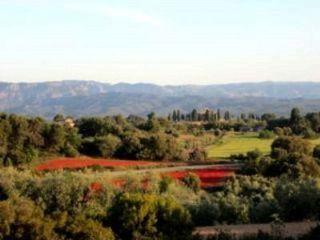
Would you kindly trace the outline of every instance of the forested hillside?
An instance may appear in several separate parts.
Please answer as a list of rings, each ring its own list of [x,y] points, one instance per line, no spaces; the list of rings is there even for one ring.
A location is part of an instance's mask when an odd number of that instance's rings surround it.
[[[91,81],[62,81],[60,82],[30,83],[0,83],[0,111],[51,118],[59,113],[76,117],[91,115],[107,115],[119,114],[128,115],[132,114],[145,115],[152,111],[165,116],[173,109],[180,109],[184,111],[190,111],[194,108],[199,109],[207,108],[228,110],[236,114],[243,112],[253,112],[260,114],[267,112],[271,112],[281,115],[286,115],[294,107],[300,107],[304,112],[317,111],[320,103],[320,83],[276,83],[272,82],[256,83],[248,83],[201,86],[194,85],[172,86],[161,86],[150,84],[130,84],[122,83],[113,85]]]

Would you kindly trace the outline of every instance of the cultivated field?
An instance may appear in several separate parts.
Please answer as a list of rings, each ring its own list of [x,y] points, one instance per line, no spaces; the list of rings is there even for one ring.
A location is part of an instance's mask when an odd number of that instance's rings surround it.
[[[230,155],[235,154],[246,153],[252,150],[258,149],[264,154],[269,154],[271,150],[271,145],[274,139],[261,139],[258,137],[258,133],[229,133],[214,144],[209,146],[207,149],[209,158],[214,159],[225,159],[230,157]],[[320,145],[320,138],[309,140],[313,146]]]
[[[99,159],[95,159],[87,157],[81,157],[77,158],[58,158],[49,160],[35,167],[36,171],[50,171],[66,169],[80,169],[97,166],[104,168],[118,170],[109,173],[115,178],[117,183],[123,183],[121,177],[125,176],[129,173],[135,173],[140,175],[144,175],[151,172],[157,173],[164,176],[169,176],[176,180],[180,180],[189,173],[194,173],[199,176],[201,183],[201,187],[206,188],[220,186],[229,178],[233,175],[238,166],[234,165],[194,165],[188,166],[188,164],[181,163],[173,164],[168,164],[160,162],[140,161],[121,160]],[[136,168],[141,168],[140,170]]]
[[[259,139],[257,133],[229,133],[216,143],[208,147],[208,154],[209,158],[218,159],[224,159],[229,157],[230,155],[235,154],[245,153],[255,149],[259,149],[262,153],[267,154],[271,151],[270,147],[273,139]]]
[[[80,157],[78,158],[60,158],[49,160],[37,166],[36,165],[36,170],[41,171],[46,171],[64,169],[78,169],[97,166],[106,168],[129,167],[146,167],[157,166],[161,164],[159,162],[143,161],[121,160],[99,159],[95,159],[88,157]]]

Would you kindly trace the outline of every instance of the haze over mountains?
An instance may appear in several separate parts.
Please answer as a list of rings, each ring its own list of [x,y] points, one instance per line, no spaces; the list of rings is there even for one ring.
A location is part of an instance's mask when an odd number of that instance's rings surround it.
[[[197,85],[163,86],[142,83],[134,84],[121,83],[113,85],[94,81],[59,81],[55,82],[27,83],[16,83],[0,82],[0,111],[31,115],[39,115],[51,119],[55,114],[60,113],[77,117],[82,116],[120,114],[127,115],[132,114],[145,115],[152,111],[165,116],[174,109],[180,109],[185,112],[194,109],[208,108],[228,110],[235,114],[242,112],[254,112],[259,114],[267,112],[274,112],[280,115],[287,115],[292,107],[299,107],[304,111],[320,111],[320,83],[310,82],[280,82],[244,83],[209,85]]]

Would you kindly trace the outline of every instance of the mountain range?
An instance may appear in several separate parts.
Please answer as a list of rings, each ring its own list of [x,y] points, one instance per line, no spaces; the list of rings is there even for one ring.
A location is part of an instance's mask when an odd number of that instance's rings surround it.
[[[66,81],[27,83],[20,83],[0,82],[0,111],[29,115],[37,115],[50,118],[59,113],[76,117],[94,115],[100,116],[105,115],[121,114],[125,115],[134,114],[144,116],[152,111],[165,116],[174,109],[179,109],[183,112],[190,111],[194,108],[201,109],[207,108],[228,110],[235,114],[253,112],[259,114],[267,112],[273,112],[279,115],[288,115],[292,107],[300,107],[304,112],[313,111],[320,111],[320,83],[312,82],[276,82],[242,83],[203,85],[160,86],[160,85],[140,83],[134,84],[123,83],[113,84],[91,81],[70,80]]]

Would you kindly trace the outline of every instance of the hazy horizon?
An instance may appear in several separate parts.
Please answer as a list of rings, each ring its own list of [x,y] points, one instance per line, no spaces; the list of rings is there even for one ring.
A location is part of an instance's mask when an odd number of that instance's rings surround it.
[[[5,83],[26,84],[31,83],[35,84],[40,83],[49,83],[70,82],[92,82],[112,85],[123,84],[128,84],[132,85],[139,84],[154,85],[163,87],[167,87],[174,86],[172,87],[187,86],[206,86],[217,85],[250,84],[262,84],[266,83],[285,84],[291,83],[304,84],[320,84],[320,81],[271,81],[273,80],[267,81],[255,81],[249,82],[251,81],[232,82],[228,82],[204,83],[184,83],[180,84],[180,83],[176,84],[172,83],[173,84],[164,84],[152,82],[128,82],[124,81],[114,82],[110,82],[102,80],[84,79],[71,79],[53,80],[49,80],[27,81],[4,81],[0,79],[0,83]]]
[[[58,81],[70,79],[86,79],[113,84],[121,82],[132,83],[151,83],[161,85],[202,85],[228,83],[273,81],[274,82],[320,82],[320,69],[317,65],[320,61],[320,34],[317,30],[320,26],[320,2],[315,0],[254,1],[224,1],[216,0],[158,1],[142,0],[133,2],[111,0],[107,2],[100,0],[85,1],[63,0],[52,1],[46,0],[0,0],[0,82],[29,82]]]

